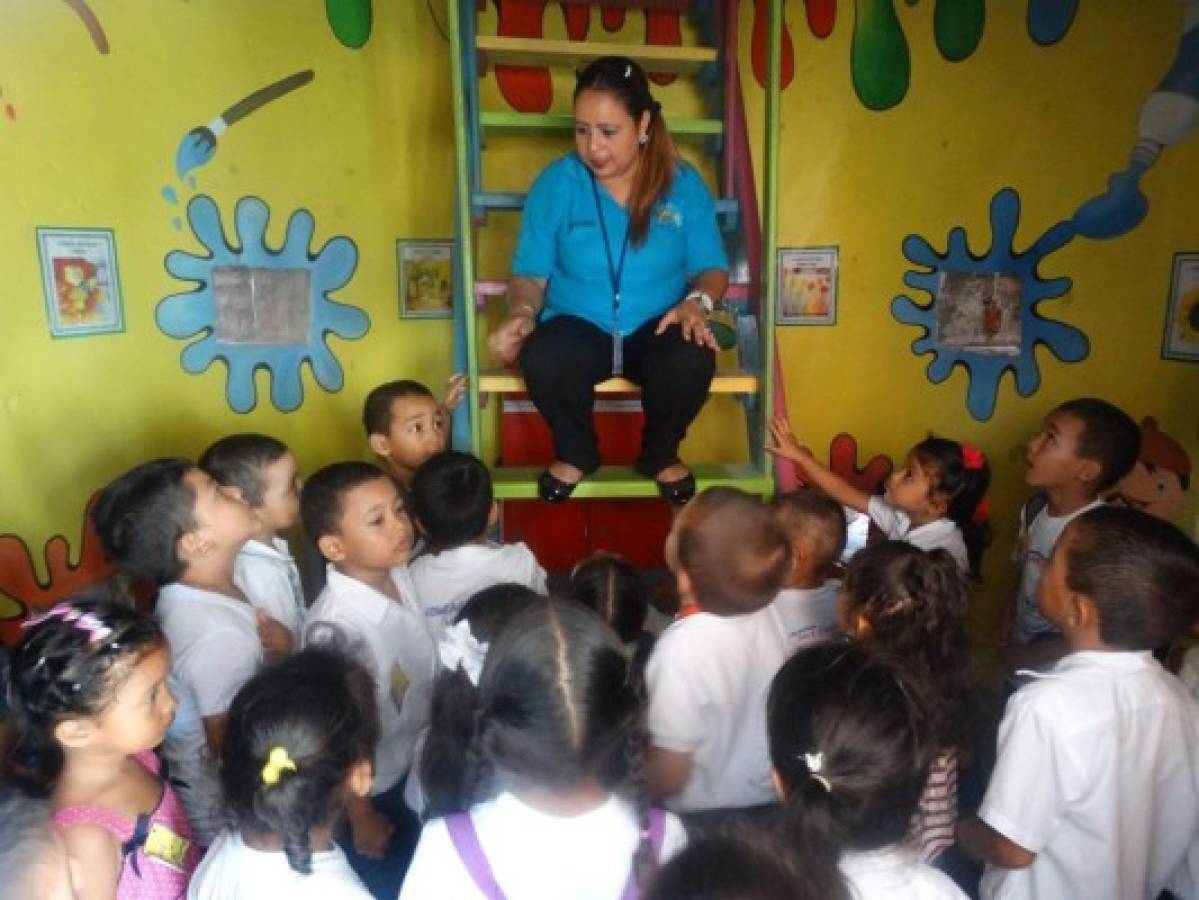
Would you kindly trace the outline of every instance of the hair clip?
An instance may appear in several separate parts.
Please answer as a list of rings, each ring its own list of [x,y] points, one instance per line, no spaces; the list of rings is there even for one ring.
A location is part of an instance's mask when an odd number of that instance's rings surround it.
[[[811,777],[820,783],[826,792],[831,793],[832,789],[830,780],[825,776],[821,774],[823,767],[823,752],[816,752],[814,753],[803,753],[803,759],[809,771]]]
[[[973,523],[978,524],[982,524],[989,520],[991,513],[991,506],[989,498],[983,497],[976,506],[971,518]]]
[[[488,647],[487,643],[478,641],[473,635],[468,621],[462,620],[447,628],[438,646],[438,655],[442,664],[451,671],[461,668],[473,686],[477,689]]]
[[[95,644],[109,637],[113,632],[112,628],[104,624],[94,612],[82,612],[66,603],[60,603],[40,614],[32,617],[21,623],[21,628],[25,629],[39,625],[53,618],[58,618],[67,623],[72,624],[77,628],[88,633],[89,637],[89,644]]]
[[[972,470],[982,469],[986,464],[986,458],[982,451],[976,445],[964,443],[960,445],[965,468]]]
[[[262,782],[271,786],[277,784],[280,779],[283,770],[297,772],[297,766],[283,746],[276,746],[270,750],[267,761],[261,771]]]
[[[623,77],[627,79],[631,77],[632,73],[632,63],[626,65]]]

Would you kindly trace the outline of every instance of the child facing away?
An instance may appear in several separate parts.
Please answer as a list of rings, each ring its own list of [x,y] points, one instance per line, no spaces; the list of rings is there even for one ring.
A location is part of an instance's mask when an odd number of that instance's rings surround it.
[[[299,571],[286,541],[279,532],[295,527],[299,521],[300,472],[295,458],[284,443],[270,436],[248,433],[228,436],[215,442],[201,456],[198,463],[216,482],[234,491],[249,507],[255,519],[256,531],[235,559],[234,581],[253,605],[286,627],[293,647],[299,643],[306,606]]]
[[[241,689],[230,707],[221,753],[220,774],[222,789],[235,826],[218,837],[196,872],[189,889],[188,900],[253,900],[273,896],[299,900],[367,900],[371,897],[332,838],[349,796],[369,796],[372,762],[379,730],[372,678],[365,669],[335,650],[311,646],[262,670]]]
[[[937,549],[927,553],[900,541],[888,541],[862,549],[849,563],[845,581],[843,616],[847,632],[866,646],[904,660],[913,673],[925,681],[932,703],[930,715],[937,753],[913,820],[913,835],[923,861],[931,862],[954,842],[954,828],[957,820],[959,756],[970,740],[969,716],[972,705],[969,646],[966,630],[966,613],[971,584],[948,553]]]
[[[653,636],[644,629],[651,605],[651,592],[639,572],[621,556],[601,550],[580,561],[570,573],[569,594],[576,600],[596,612],[615,631],[622,642],[640,684],[654,641]]]
[[[1009,701],[999,734],[997,763],[977,817],[959,824],[959,840],[966,852],[987,863],[980,890],[983,898],[1155,898],[1167,887],[1179,897],[1195,897],[1199,888],[1199,712],[1179,681],[1160,666],[1150,653],[1184,631],[1199,616],[1199,548],[1174,526],[1139,511],[1109,506],[1092,509],[1074,518],[1060,536],[1039,585],[1041,612],[1063,633],[1071,651],[1050,670],[1017,691]]]
[[[379,385],[368,394],[363,407],[363,423],[371,448],[389,474],[404,488],[409,488],[416,470],[424,461],[448,448],[450,439],[449,412],[462,401],[466,388],[466,376],[454,375],[449,381],[445,398],[440,404],[425,385],[411,380],[396,380]]]
[[[370,798],[348,796],[347,811],[351,840],[344,845],[350,864],[376,897],[393,900],[419,832],[419,822],[405,801],[405,781],[414,760],[419,737],[428,724],[430,695],[435,665],[435,649],[406,567],[412,548],[413,528],[396,483],[381,470],[367,463],[345,462],[323,467],[306,482],[301,495],[301,514],[306,530],[328,562],[326,586],[309,611],[304,630],[304,645],[331,643],[363,662],[372,674],[381,727],[374,763],[374,782]]]
[[[798,853],[800,870],[819,872],[829,859],[838,860],[840,871],[854,900],[962,900],[966,896],[949,877],[921,861],[916,849],[908,844],[909,827],[937,745],[927,716],[933,702],[923,693],[923,682],[900,668],[901,662],[874,652],[862,644],[830,641],[802,647],[779,671],[770,689],[767,712],[773,779],[785,803],[778,825],[785,841]],[[833,881],[822,896],[831,896],[837,886]]]
[[[1028,464],[1025,483],[1038,492],[1021,510],[1019,536],[1013,557],[1020,569],[1020,582],[1014,606],[1007,609],[998,629],[1000,642],[1007,645],[1005,656],[1010,669],[1048,667],[1068,652],[1067,642],[1052,622],[1045,617],[1038,607],[1038,585],[1059,536],[1073,518],[1102,504],[1101,494],[1121,480],[1135,465],[1141,440],[1140,429],[1131,417],[1105,400],[1082,397],[1062,404],[1047,414],[1041,431],[1030,440],[1025,451]]]
[[[766,450],[796,463],[804,479],[845,506],[867,515],[887,538],[906,541],[924,550],[946,549],[962,569],[979,578],[983,551],[990,540],[989,505],[984,502],[990,479],[990,467],[982,451],[973,445],[935,437],[926,438],[909,451],[903,466],[888,478],[884,497],[870,496],[817,461],[809,448],[799,443],[785,417],[775,417],[770,426],[773,441]]]
[[[417,469],[411,483],[411,500],[414,523],[424,539],[425,551],[410,564],[411,577],[433,638],[437,641],[465,603],[476,592],[493,584],[520,583],[539,593],[546,592],[546,573],[524,542],[506,545],[491,543],[485,535],[496,514],[490,474],[482,462],[470,454],[448,451],[432,456]]]
[[[121,476],[103,490],[94,509],[94,522],[107,554],[125,571],[160,585],[156,613],[171,649],[171,690],[179,704],[162,749],[197,841],[207,848],[221,826],[219,791],[213,762],[219,749],[225,714],[234,694],[260,667],[268,637],[255,611],[233,580],[236,556],[254,533],[255,523],[248,507],[228,489],[220,487],[209,475],[183,458],[149,460]]]
[[[52,793],[52,828],[62,835],[76,892],[81,899],[175,898],[181,896],[201,856],[176,794],[163,776],[154,749],[163,739],[175,713],[175,700],[167,685],[171,657],[163,632],[152,617],[109,602],[76,600],[61,602],[23,624],[23,636],[13,653],[6,679],[28,758],[39,762],[38,774]]]
[[[481,669],[470,673],[473,690],[464,697],[476,725],[458,778],[465,787],[466,809],[426,823],[399,900],[495,898],[613,900],[636,895],[656,865],[683,845],[686,836],[677,818],[650,808],[644,789],[642,711],[619,639],[594,613],[571,601],[538,598],[503,624],[486,649]]]
[[[790,569],[790,550],[786,536],[770,509],[756,498],[731,488],[710,488],[699,495],[678,514],[666,543],[665,558],[675,578],[681,604],[680,617],[660,635],[647,665],[649,751],[648,776],[651,795],[665,799],[674,810],[707,820],[723,817],[727,810],[761,806],[774,801],[766,743],[765,698],[772,678],[791,650],[768,607]]]
[[[842,506],[826,494],[809,487],[776,496],[771,507],[787,535],[791,549],[791,566],[782,589],[771,606],[792,648],[830,637],[838,632],[837,605],[842,581],[834,573],[846,543],[846,516]]]

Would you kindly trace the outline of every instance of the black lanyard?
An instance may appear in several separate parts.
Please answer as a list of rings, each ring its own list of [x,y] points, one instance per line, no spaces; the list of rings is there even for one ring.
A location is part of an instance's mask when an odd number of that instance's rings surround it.
[[[597,182],[594,174],[589,171],[595,204],[605,251],[613,299],[613,324],[612,329],[613,351],[612,374],[617,375],[622,374],[623,364],[623,341],[620,329],[621,282],[628,244],[631,222],[627,225],[620,253],[619,262],[614,264]]]

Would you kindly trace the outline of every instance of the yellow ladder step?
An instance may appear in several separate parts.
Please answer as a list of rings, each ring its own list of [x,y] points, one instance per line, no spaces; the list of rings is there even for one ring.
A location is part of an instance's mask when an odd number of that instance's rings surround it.
[[[575,67],[605,56],[613,55],[630,57],[650,72],[693,73],[703,65],[717,62],[717,51],[713,48],[690,46],[668,46],[508,37],[487,35],[479,35],[475,44],[482,56],[481,67],[496,64],[567,66]]]
[[[478,381],[480,393],[510,394],[527,392],[527,388],[523,377],[519,371],[511,369],[480,369]],[[741,370],[720,370],[715,374],[710,390],[712,394],[753,394],[759,390],[759,378],[752,373]],[[639,386],[623,377],[612,377],[596,386],[596,393],[640,393]]]
[[[541,133],[571,133],[575,126],[574,115],[567,113],[524,113],[508,111],[481,111],[478,118],[484,137],[503,136],[524,136]],[[700,141],[719,136],[723,134],[723,123],[721,119],[705,118],[674,118],[667,116],[666,123],[674,140]]]

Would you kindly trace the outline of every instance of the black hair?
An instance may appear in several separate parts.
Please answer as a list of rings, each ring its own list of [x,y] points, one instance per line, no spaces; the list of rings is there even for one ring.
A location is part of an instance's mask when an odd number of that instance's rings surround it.
[[[929,473],[935,491],[947,501],[946,517],[956,524],[962,533],[971,573],[976,578],[980,577],[982,557],[992,538],[992,527],[986,515],[979,515],[980,507],[985,514],[987,508],[981,505],[989,487],[991,478],[990,466],[982,452],[976,447],[943,438],[929,437],[915,445],[910,453]]]
[[[634,247],[640,246],[647,238],[654,206],[668,192],[673,181],[678,155],[662,115],[661,106],[652,96],[647,75],[638,63],[626,57],[606,56],[595,60],[578,73],[573,98],[576,102],[581,94],[588,91],[602,92],[614,97],[639,128],[642,116],[649,112],[648,141],[642,148],[637,178],[627,205],[629,212],[629,238]]]
[[[802,535],[811,535],[815,540],[817,569],[826,570],[837,563],[844,551],[847,539],[847,520],[843,506],[826,494],[813,488],[801,488],[775,496],[771,506],[792,541]]]
[[[306,480],[301,492],[300,505],[301,518],[305,530],[310,540],[317,541],[323,536],[338,532],[342,511],[342,502],[345,494],[354,488],[389,476],[375,465],[359,461],[349,461],[331,464],[320,469]]]
[[[1110,403],[1099,398],[1078,398],[1061,404],[1053,412],[1070,414],[1079,419],[1083,426],[1076,443],[1076,452],[1079,457],[1100,463],[1100,474],[1095,483],[1095,492],[1099,493],[1113,486],[1132,470],[1137,460],[1141,442],[1141,432],[1139,426],[1127,413]]]
[[[417,766],[426,798],[425,820],[468,809],[471,800],[465,794],[465,777],[467,765],[467,751],[472,739],[475,723],[476,690],[461,667],[453,670],[439,669],[432,690],[429,731]],[[473,595],[455,616],[454,623],[468,622],[473,638],[482,643],[489,643],[502,625],[541,596],[525,585],[506,583],[486,588]]]
[[[650,607],[650,594],[647,586],[638,571],[621,556],[605,552],[599,552],[581,561],[572,572],[570,578],[570,592],[573,598],[594,611],[612,628],[626,645],[634,643],[640,636]]]
[[[445,450],[426,459],[415,471],[410,487],[413,513],[426,540],[428,550],[434,553],[456,548],[483,536],[486,532],[493,501],[491,476],[483,463],[471,454]]]
[[[368,437],[374,434],[388,435],[392,424],[391,408],[394,400],[401,397],[422,397],[433,398],[432,392],[424,385],[416,381],[404,379],[387,382],[376,387],[367,395],[363,409],[363,426]]]
[[[198,461],[198,466],[209,474],[220,485],[238,488],[245,503],[252,508],[261,506],[265,488],[264,469],[282,458],[289,452],[285,443],[269,436],[252,433],[243,433],[224,437],[216,441],[203,452]]]
[[[141,464],[126,472],[102,489],[93,509],[92,518],[102,545],[108,557],[125,572],[164,585],[178,580],[185,571],[185,563],[180,559],[178,545],[183,535],[195,528],[194,510],[196,499],[194,493],[184,482],[185,476],[195,467],[189,460],[182,458],[157,458]]]
[[[341,789],[355,763],[372,760],[380,729],[372,676],[359,664],[332,648],[312,646],[262,669],[238,691],[229,709],[221,749],[219,773],[223,795],[238,828],[281,836],[290,868],[299,873],[311,874],[310,831],[333,824],[343,807],[344,797]],[[274,784],[263,777],[273,750],[281,749],[294,768],[278,767]]]
[[[764,828],[741,826],[700,833],[656,873],[643,900],[850,900],[850,894],[834,857],[805,860],[806,865],[799,865],[793,848]]]
[[[771,761],[786,794],[780,827],[797,851],[817,860],[839,859],[844,851],[872,851],[904,842],[936,750],[925,719],[928,701],[921,692],[922,681],[909,676],[897,662],[854,642],[831,641],[800,648],[777,674],[772,683],[767,703],[767,728]]]
[[[885,541],[864,548],[849,561],[844,582],[845,610],[850,617],[861,617],[870,627],[861,640],[874,648],[905,660],[920,677],[926,679],[935,696],[934,735],[942,750],[965,747],[970,726],[972,686],[966,612],[972,585],[947,550],[923,551],[903,541]]]
[[[714,487],[704,491],[688,504],[676,520],[675,530],[678,564],[689,577],[698,604],[703,610],[720,615],[733,615],[751,612],[763,607],[778,593],[789,570],[791,559],[790,545],[785,532],[769,508],[755,497],[734,488]]]
[[[11,651],[3,680],[20,737],[16,755],[36,790],[50,790],[61,771],[64,753],[53,733],[56,726],[67,719],[95,717],[103,712],[142,658],[167,643],[154,617],[116,603],[83,597],[64,600],[24,622],[21,639]]]
[[[1193,625],[1199,616],[1199,547],[1174,525],[1138,510],[1108,505],[1092,509],[1073,519],[1058,541],[1054,551],[1066,553],[1066,582],[1069,589],[1090,599],[1098,613],[1100,638],[1105,645],[1122,650],[1141,651],[1163,647]]]

